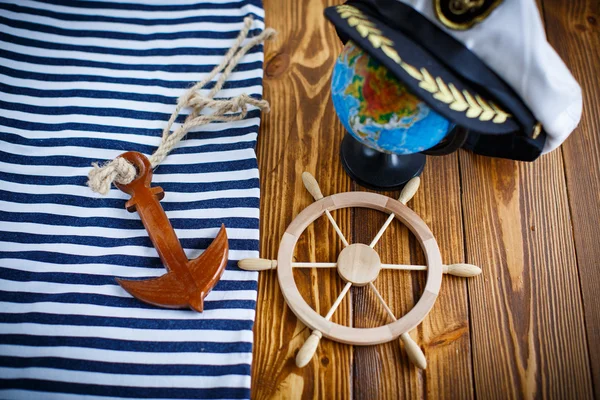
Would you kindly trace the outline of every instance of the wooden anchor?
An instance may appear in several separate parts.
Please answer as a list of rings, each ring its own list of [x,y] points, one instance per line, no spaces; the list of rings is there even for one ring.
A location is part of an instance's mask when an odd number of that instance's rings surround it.
[[[135,166],[137,171],[137,177],[129,184],[115,184],[119,189],[132,196],[124,207],[130,212],[137,211],[160,258],[168,273],[157,278],[142,280],[127,280],[116,278],[117,282],[131,295],[144,302],[166,308],[190,308],[199,312],[203,311],[204,298],[216,284],[224,272],[228,259],[228,242],[225,226],[221,225],[220,231],[209,247],[196,259],[188,260],[171,224],[159,202],[164,198],[164,190],[159,187],[150,187],[152,176],[152,168],[148,159],[139,152],[127,152],[120,156]]]

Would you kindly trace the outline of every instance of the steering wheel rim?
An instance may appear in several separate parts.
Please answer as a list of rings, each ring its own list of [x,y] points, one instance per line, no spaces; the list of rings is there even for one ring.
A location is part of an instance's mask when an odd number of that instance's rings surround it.
[[[409,208],[399,201],[377,193],[361,192],[346,192],[325,197],[313,203],[303,210],[288,226],[280,243],[277,262],[277,273],[281,290],[288,305],[297,318],[313,330],[319,330],[325,337],[342,343],[356,345],[372,345],[388,342],[413,329],[426,317],[435,303],[442,281],[443,269],[440,251],[434,236],[423,220]],[[395,215],[400,221],[404,223],[415,236],[424,252],[428,269],[426,282],[422,295],[410,311],[394,322],[376,328],[359,328],[340,325],[324,318],[306,303],[299,291],[293,276],[292,260],[295,247],[298,239],[305,229],[328,210],[331,211],[349,207],[360,207],[374,209]]]

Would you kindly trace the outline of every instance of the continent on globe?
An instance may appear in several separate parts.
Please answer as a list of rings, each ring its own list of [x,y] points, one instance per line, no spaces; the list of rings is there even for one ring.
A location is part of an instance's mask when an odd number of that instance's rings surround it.
[[[410,154],[424,151],[438,144],[447,134],[451,128],[451,123],[431,109],[422,101],[408,90],[387,68],[349,41],[344,48],[335,65],[332,78],[332,98],[336,112],[342,123],[352,136],[366,145],[379,151],[398,154]]]

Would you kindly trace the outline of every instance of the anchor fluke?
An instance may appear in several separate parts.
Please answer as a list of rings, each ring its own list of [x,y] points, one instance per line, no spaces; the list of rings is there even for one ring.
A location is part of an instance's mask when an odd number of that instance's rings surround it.
[[[163,307],[172,308],[182,308],[188,306],[188,298],[186,294],[185,286],[179,282],[173,273],[168,273],[157,278],[142,280],[132,280],[116,279],[121,286],[134,297],[147,303]]]
[[[217,283],[225,269],[228,258],[228,240],[225,227],[222,225],[218,234],[211,244],[198,258],[188,261],[185,265],[194,281],[192,282],[180,280],[176,272],[171,271],[161,277],[143,280],[131,280],[117,279],[118,283],[133,296],[140,300],[153,305],[168,308],[189,308],[202,313],[204,306],[204,299],[212,287]]]

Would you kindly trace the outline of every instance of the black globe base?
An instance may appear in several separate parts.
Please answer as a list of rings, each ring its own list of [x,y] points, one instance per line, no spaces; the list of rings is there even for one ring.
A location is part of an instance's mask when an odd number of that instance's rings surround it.
[[[382,191],[388,191],[399,190],[412,178],[420,175],[424,168],[426,160],[426,155],[418,153],[406,155],[400,155],[380,152],[363,145],[349,134],[346,134],[342,142],[340,150],[341,160],[343,166],[347,174],[360,185],[370,189]]]

